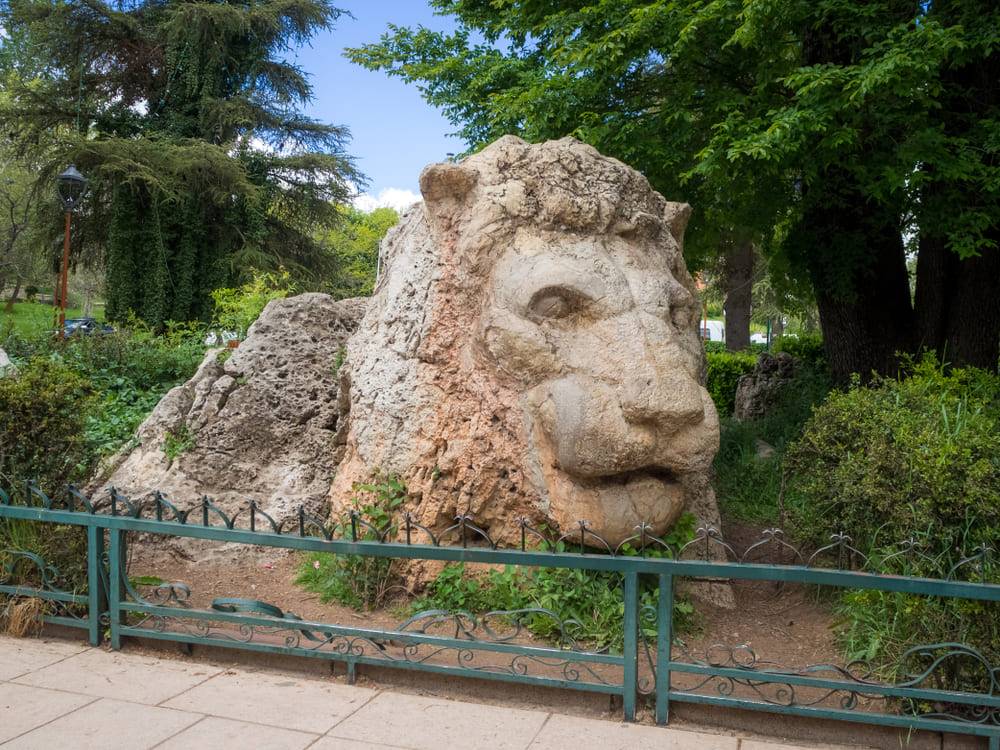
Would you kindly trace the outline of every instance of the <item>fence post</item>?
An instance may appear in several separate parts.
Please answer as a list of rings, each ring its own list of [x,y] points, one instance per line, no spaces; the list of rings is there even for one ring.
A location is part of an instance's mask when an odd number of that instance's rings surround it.
[[[659,592],[657,610],[657,646],[655,682],[656,696],[655,721],[659,726],[669,723],[669,695],[671,674],[669,664],[671,657],[672,633],[672,624],[674,593],[673,576],[669,574],[659,574]]]
[[[624,643],[623,656],[624,660],[623,701],[624,717],[626,721],[634,721],[636,712],[638,657],[638,573],[628,571],[625,575],[624,584]]]
[[[121,617],[120,604],[124,588],[123,573],[125,554],[125,532],[119,529],[111,528],[109,532],[110,542],[109,565],[108,609],[110,624],[110,639],[111,649],[120,650],[121,646],[121,637],[120,633]]]
[[[104,556],[104,529],[95,525],[89,525],[87,529],[87,571],[88,593],[88,638],[91,646],[100,646],[102,639],[102,628],[101,618],[106,609],[106,596],[103,572]]]

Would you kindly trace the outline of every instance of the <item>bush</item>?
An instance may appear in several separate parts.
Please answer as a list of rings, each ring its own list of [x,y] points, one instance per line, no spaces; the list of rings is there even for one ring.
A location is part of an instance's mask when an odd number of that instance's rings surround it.
[[[396,577],[392,559],[354,555],[333,555],[324,553],[306,555],[294,583],[319,594],[322,602],[334,601],[358,609],[371,609],[383,605],[394,587]],[[354,489],[358,494],[352,501],[353,507],[362,519],[380,532],[384,538],[393,538],[398,528],[396,515],[406,496],[406,486],[395,476],[382,477],[376,476],[371,483],[355,485]],[[358,539],[372,541],[377,539],[376,532],[363,524],[359,524]],[[336,529],[337,536],[346,536],[344,525],[340,524]]]
[[[740,376],[751,373],[756,362],[756,357],[750,354],[730,352],[714,352],[708,351],[706,355],[707,363],[707,377],[706,386],[720,415],[729,416],[733,414],[736,390]]]
[[[0,379],[0,489],[23,494],[26,481],[37,480],[44,492],[61,497],[65,484],[84,480],[94,464],[85,433],[85,424],[94,402],[93,390],[89,382],[62,363],[45,358],[34,358],[19,365],[18,377]],[[2,551],[6,549],[21,550],[39,555],[66,576],[63,582],[71,588],[82,586],[85,579],[85,535],[81,527],[46,526],[28,521],[0,519],[0,569],[12,562]],[[19,567],[14,571],[13,582],[23,583],[22,575],[32,571]]]
[[[31,336],[10,335],[4,342],[4,348],[17,364],[36,358],[59,363],[65,370],[88,381],[94,391],[95,407],[86,414],[84,431],[93,460],[115,453],[133,437],[139,425],[166,392],[191,376],[204,355],[203,332],[198,325],[168,324],[165,334],[157,335],[140,321],[131,320],[123,329],[107,335],[80,336],[61,342],[49,335]]]
[[[42,487],[51,492],[59,492],[66,483],[81,481],[93,465],[85,432],[86,422],[94,403],[94,391],[91,383],[61,362],[46,358],[36,357],[19,366],[18,376],[0,379],[0,484],[9,489],[21,486],[26,480],[37,480]]]
[[[855,383],[848,391],[835,393],[815,411],[801,438],[789,448],[786,465],[798,498],[792,518],[800,533],[817,544],[825,542],[829,534],[844,529],[879,569],[888,572],[945,578],[963,554],[982,544],[995,544],[1000,535],[1000,377],[974,369],[945,371],[931,356],[910,365],[910,376],[900,380],[882,379],[865,388]],[[852,654],[893,664],[907,645],[953,641],[975,644],[995,662],[1000,660],[1000,605],[903,595],[854,592],[842,598],[843,642]],[[887,559],[910,536],[920,543],[922,556]],[[957,577],[977,575],[973,567],[956,570]],[[987,573],[1000,582],[1000,572],[994,567]]]
[[[276,274],[268,273],[256,273],[251,281],[239,287],[215,289],[211,294],[215,306],[214,323],[223,330],[235,332],[241,339],[245,336],[250,326],[254,323],[268,303],[275,299],[287,297],[291,290],[289,273],[282,271]]]
[[[801,362],[824,371],[827,367],[826,355],[821,335],[815,334],[806,334],[802,333],[795,336],[787,335],[780,337],[774,347],[775,352],[785,352],[793,356]]]

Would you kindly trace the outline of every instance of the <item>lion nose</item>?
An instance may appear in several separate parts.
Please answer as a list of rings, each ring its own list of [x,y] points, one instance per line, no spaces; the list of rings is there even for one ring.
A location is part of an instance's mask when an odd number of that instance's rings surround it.
[[[623,381],[620,394],[623,412],[627,420],[634,423],[654,423],[662,429],[675,429],[702,421],[705,415],[699,385],[684,371],[658,372],[650,369],[629,376]]]

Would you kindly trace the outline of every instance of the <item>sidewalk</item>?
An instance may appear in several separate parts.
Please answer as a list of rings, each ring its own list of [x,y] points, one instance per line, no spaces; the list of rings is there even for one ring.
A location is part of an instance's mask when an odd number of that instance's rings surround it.
[[[800,750],[804,748],[730,736],[621,723],[375,690],[304,675],[226,668],[201,663],[106,651],[67,641],[0,638],[0,748],[143,750],[150,747],[166,750],[249,748],[256,750],[392,750],[461,750],[469,747],[496,750],[579,750],[586,747],[608,750]]]

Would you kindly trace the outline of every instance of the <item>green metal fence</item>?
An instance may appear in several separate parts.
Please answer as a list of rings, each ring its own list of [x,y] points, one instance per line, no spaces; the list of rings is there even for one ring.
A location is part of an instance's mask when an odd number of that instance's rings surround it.
[[[127,636],[323,659],[344,663],[352,680],[359,664],[620,695],[626,720],[634,720],[638,701],[650,701],[658,724],[668,723],[671,702],[687,702],[819,718],[988,737],[990,750],[1000,750],[1000,668],[967,643],[938,643],[915,646],[906,653],[896,682],[881,681],[862,663],[792,667],[761,661],[748,646],[718,644],[699,657],[690,654],[673,632],[675,590],[679,581],[767,581],[1000,602],[1000,586],[986,581],[993,550],[986,546],[973,550],[956,565],[947,580],[865,573],[866,559],[845,534],[835,535],[829,545],[806,557],[773,528],[739,553],[713,528],[700,528],[694,542],[672,551],[643,525],[627,543],[614,548],[582,522],[563,537],[553,538],[521,521],[521,549],[500,549],[471,517],[458,517],[453,527],[437,535],[405,516],[393,537],[354,514],[343,523],[344,535],[335,539],[328,524],[301,509],[290,524],[278,524],[252,502],[232,518],[205,498],[183,511],[157,493],[141,504],[114,492],[100,504],[71,489],[54,499],[33,485],[10,495],[0,490],[0,518],[82,527],[87,535],[86,586],[80,591],[67,590],[53,566],[25,550],[3,550],[6,566],[0,570],[0,597],[37,597],[50,603],[45,621],[86,630],[92,645],[108,640],[118,650]],[[238,598],[217,598],[199,607],[187,583],[140,586],[125,573],[129,532],[266,547],[381,558],[611,571],[621,574],[625,624],[624,646],[620,652],[591,650],[576,639],[575,624],[541,608],[485,613],[427,611],[389,629],[306,621],[267,602]],[[942,689],[941,677],[958,673],[976,676],[977,693]],[[526,637],[525,623],[532,618],[551,618],[549,644]],[[655,607],[640,605],[640,580],[659,588]],[[901,544],[897,556],[920,555],[915,544]],[[653,556],[653,548],[670,554]]]

